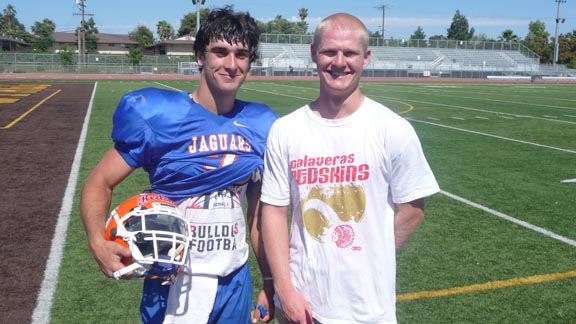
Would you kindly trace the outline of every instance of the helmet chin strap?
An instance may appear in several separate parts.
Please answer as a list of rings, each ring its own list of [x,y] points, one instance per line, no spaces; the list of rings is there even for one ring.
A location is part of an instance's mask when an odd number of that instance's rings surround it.
[[[123,276],[130,272],[133,272],[140,268],[145,271],[146,269],[136,262],[131,264],[130,265],[118,270],[113,273],[113,277],[118,280]]]
[[[167,254],[171,259],[179,262],[180,260],[180,254],[184,248],[184,244],[179,244],[179,246],[175,249],[170,249]],[[186,254],[183,259],[186,260]]]
[[[131,272],[136,273],[136,276],[132,276],[132,279],[141,279],[141,276],[145,276],[148,271],[145,267],[140,264],[135,262],[130,265],[118,270],[113,273],[113,277],[117,280],[121,279],[125,275]],[[168,278],[164,277],[165,280],[162,283],[162,285],[172,284],[176,276],[171,274]]]
[[[113,277],[117,280],[121,279],[125,275],[131,272],[135,272],[137,280],[140,277],[145,276],[149,269],[137,262],[135,262],[125,267],[118,270],[113,273]],[[172,249],[168,252],[168,256],[171,260],[180,261],[180,254],[184,248],[184,244],[180,244],[176,249]],[[161,283],[164,285],[172,282],[176,275],[171,275],[169,279],[168,277],[165,282]],[[185,255],[184,259],[185,261],[186,257]]]

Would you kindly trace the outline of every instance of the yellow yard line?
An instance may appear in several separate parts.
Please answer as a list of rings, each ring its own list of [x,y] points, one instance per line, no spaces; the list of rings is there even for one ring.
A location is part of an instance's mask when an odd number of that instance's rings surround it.
[[[2,94],[2,97],[27,97],[31,95],[32,94],[22,93],[15,93],[13,94]]]
[[[18,102],[20,99],[4,98],[0,98],[0,104],[6,104]]]
[[[386,101],[396,102],[401,104],[407,106],[407,110],[399,112],[398,113],[398,114],[402,114],[407,113],[413,110],[415,108],[412,105],[402,101],[396,100],[392,100],[386,97],[384,98],[389,99]]]
[[[24,113],[7,125],[3,127],[2,128],[2,129],[6,129],[10,128],[21,120],[40,106],[45,102],[60,92],[62,90],[58,90],[53,93],[41,101],[33,107]]]
[[[569,272],[538,275],[522,278],[517,278],[508,280],[494,281],[486,283],[452,288],[447,289],[403,294],[397,296],[397,301],[403,301],[427,298],[441,297],[451,295],[467,293],[490,290],[508,287],[546,282],[572,278],[576,277],[576,270],[568,271]]]

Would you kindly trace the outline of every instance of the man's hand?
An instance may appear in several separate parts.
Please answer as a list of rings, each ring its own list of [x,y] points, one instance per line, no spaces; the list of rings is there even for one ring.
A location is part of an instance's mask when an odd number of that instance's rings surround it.
[[[291,290],[290,292],[286,293],[280,298],[284,317],[289,323],[300,324],[312,324],[311,310],[308,302],[302,294],[295,290]]]
[[[259,321],[267,323],[271,321],[274,317],[275,309],[273,298],[274,294],[274,289],[271,281],[266,281],[264,284],[264,289],[260,291],[255,305],[255,309],[252,315],[252,323],[256,323]]]
[[[125,267],[125,266],[122,262],[123,259],[132,257],[130,250],[124,247],[117,243],[111,241],[105,240],[100,240],[97,242],[90,242],[90,248],[94,257],[98,263],[103,273],[108,277],[113,278],[113,273],[118,270]]]

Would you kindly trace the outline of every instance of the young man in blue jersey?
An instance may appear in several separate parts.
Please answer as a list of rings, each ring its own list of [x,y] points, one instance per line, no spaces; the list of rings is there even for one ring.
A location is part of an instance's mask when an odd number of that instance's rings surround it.
[[[173,285],[162,285],[162,280],[145,280],[141,305],[142,323],[250,323],[252,287],[248,261],[249,246],[246,241],[246,231],[248,227],[253,248],[257,257],[263,277],[270,275],[261,245],[258,221],[260,188],[265,144],[269,129],[277,116],[268,106],[236,99],[237,92],[245,80],[255,57],[260,32],[254,19],[247,13],[236,13],[229,7],[213,10],[202,25],[196,37],[194,49],[201,74],[199,87],[192,92],[176,91],[153,88],[141,89],[125,95],[116,109],[112,134],[114,145],[104,156],[86,179],[81,196],[81,215],[87,234],[90,250],[106,276],[112,277],[113,272],[124,267],[122,259],[130,256],[130,251],[115,243],[105,239],[104,226],[110,207],[113,189],[137,168],[142,168],[148,173],[151,186],[147,191],[164,195],[177,203],[181,212],[190,222],[191,241],[189,262],[178,275]],[[273,317],[272,299],[274,294],[272,282],[266,280],[256,302],[268,311],[264,317],[256,309],[253,320],[270,321]],[[245,220],[243,208],[247,201],[248,225]]]

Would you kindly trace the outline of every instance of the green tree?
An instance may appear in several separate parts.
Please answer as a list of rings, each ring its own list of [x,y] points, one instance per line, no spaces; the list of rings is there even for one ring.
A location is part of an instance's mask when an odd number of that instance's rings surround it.
[[[301,29],[300,32],[302,34],[306,34],[308,28],[308,24],[306,21],[306,19],[308,15],[308,9],[306,8],[301,8],[298,10],[299,14],[300,20],[297,24],[300,29]]]
[[[484,33],[479,33],[481,34],[475,35],[470,39],[470,41],[487,42],[496,42],[494,41],[496,40],[492,39]]]
[[[503,30],[500,36],[498,36],[498,41],[503,42],[517,42],[519,41],[519,37],[515,34],[514,34],[513,30],[509,29]]]
[[[68,45],[64,45],[59,49],[58,53],[60,60],[61,64],[64,66],[72,66],[74,63],[74,53],[73,49],[69,46]]]
[[[553,50],[552,46],[549,42],[550,34],[546,30],[545,23],[539,20],[536,21],[531,21],[529,24],[528,33],[524,40],[523,45],[530,49],[540,56],[540,63],[552,63]]]
[[[35,22],[31,29],[34,36],[32,43],[33,49],[39,52],[44,53],[48,51],[54,43],[53,34],[56,28],[56,26],[54,22],[48,19],[45,19],[41,22]]]
[[[171,24],[164,20],[158,22],[156,26],[157,30],[156,31],[158,35],[160,40],[162,40],[173,39],[175,34],[174,29]]]
[[[266,23],[259,23],[259,27],[260,26],[263,33],[276,34],[301,34],[301,27],[296,23],[291,22],[284,18],[280,15],[277,15],[274,19],[269,21]]]
[[[12,34],[18,30],[25,28],[20,23],[16,17],[17,12],[14,6],[9,3],[3,11],[2,32],[9,34],[7,35],[17,36]]]
[[[196,25],[197,16],[196,12],[192,12],[194,13],[189,13],[184,16],[181,20],[180,26],[178,30],[177,37],[180,37],[188,35],[195,35],[197,30]],[[200,21],[204,21],[210,12],[211,9],[205,8],[200,10]]]
[[[379,30],[375,31],[369,31],[369,46],[381,46],[382,38],[382,36]]]
[[[410,37],[410,46],[415,47],[426,47],[427,42],[425,41],[426,37],[426,35],[423,30],[421,26],[418,26],[416,30],[414,32]]]
[[[139,25],[135,30],[130,33],[129,34],[129,39],[133,41],[138,42],[142,48],[149,46],[153,44],[154,44],[154,37],[152,31],[147,27],[143,25]]]
[[[87,53],[93,53],[97,51],[98,45],[98,39],[96,34],[100,33],[99,32],[95,22],[92,17],[84,22],[84,31],[85,49]],[[75,32],[76,37],[80,37],[81,30],[82,26],[79,26]]]
[[[382,37],[381,33],[378,29],[377,31],[369,31],[369,38],[377,38],[381,39]]]
[[[97,51],[98,47],[98,39],[96,35],[100,32],[99,31],[93,18],[91,16],[85,24],[85,35],[86,49],[89,53],[93,53]]]
[[[24,25],[20,23],[16,16],[17,12],[13,5],[8,4],[4,10],[0,14],[0,33],[5,35],[19,38],[24,40],[29,43],[31,42],[32,38],[31,34],[27,32]],[[11,43],[11,51],[16,48],[12,47],[15,43]]]
[[[568,68],[575,69],[576,67],[576,29],[571,32],[566,34],[562,34],[558,36],[559,44],[559,48],[558,63],[562,64],[566,64]]]
[[[422,40],[426,39],[426,35],[424,31],[421,26],[418,26],[416,30],[414,32],[410,37],[410,39],[415,40]]]
[[[141,47],[135,46],[137,47],[131,47],[129,50],[128,54],[127,54],[129,62],[136,68],[139,67],[143,57],[143,48]]]
[[[458,10],[457,10],[452,20],[451,26],[447,31],[447,38],[453,40],[459,40],[468,41],[473,37],[475,32],[474,28],[469,28],[469,24],[467,18]]]
[[[434,35],[429,37],[429,40],[438,41],[445,41],[449,39],[446,36],[442,35]]]

